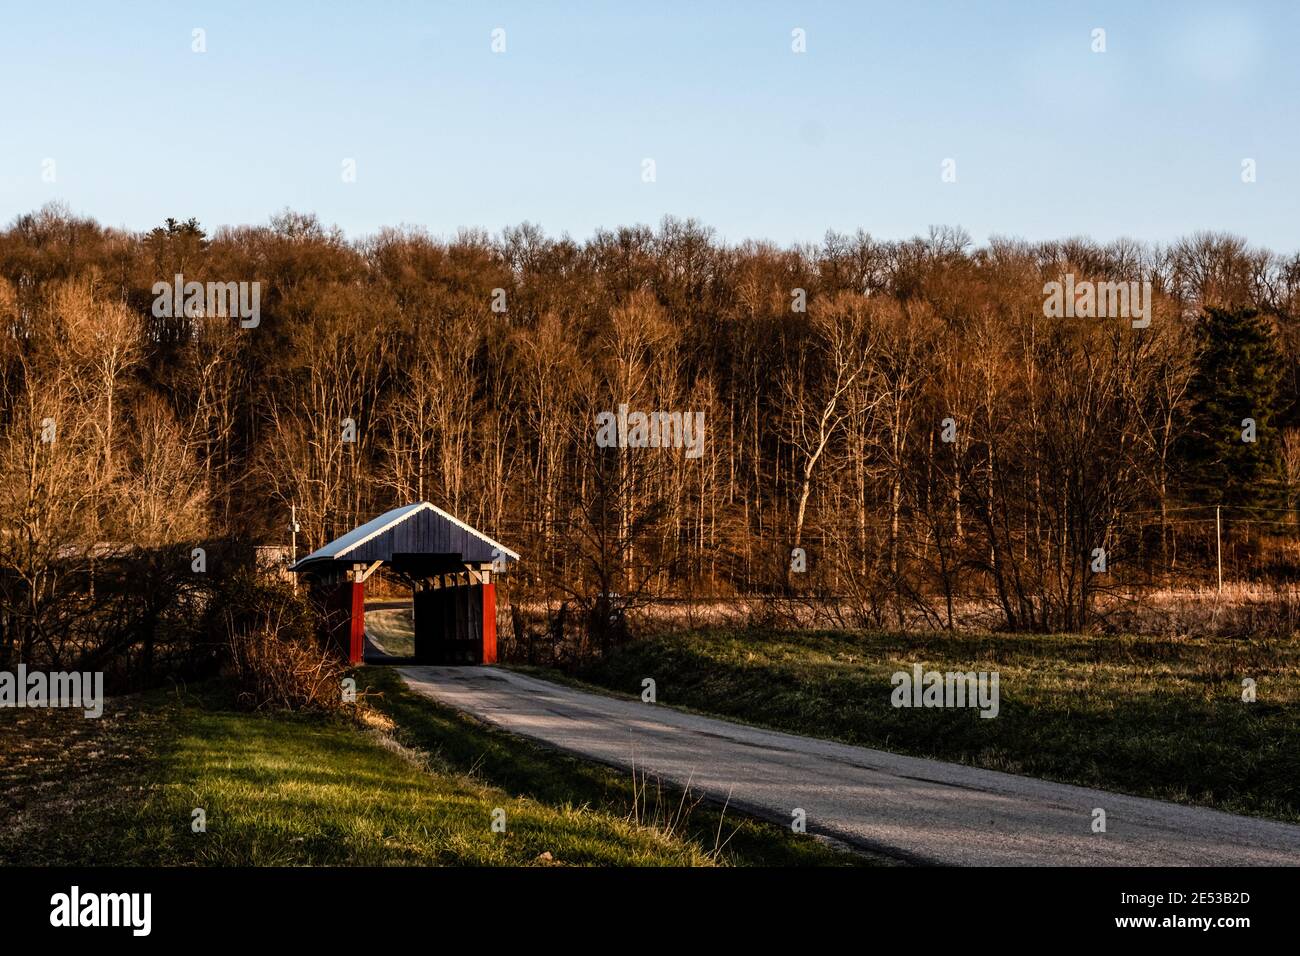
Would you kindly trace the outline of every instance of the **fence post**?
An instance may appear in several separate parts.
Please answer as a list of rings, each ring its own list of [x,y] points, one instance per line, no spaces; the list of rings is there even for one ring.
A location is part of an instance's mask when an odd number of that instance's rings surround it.
[[[1220,514],[1221,510],[1220,506],[1216,506],[1216,555],[1218,574],[1218,591],[1221,596],[1223,588],[1222,564],[1221,549],[1221,521]]]

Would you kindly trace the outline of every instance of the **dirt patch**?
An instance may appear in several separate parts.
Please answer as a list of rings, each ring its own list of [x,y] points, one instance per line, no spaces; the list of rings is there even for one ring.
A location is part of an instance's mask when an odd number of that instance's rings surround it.
[[[78,709],[0,709],[0,864],[77,864],[90,862],[103,819],[142,803],[151,781],[149,770],[158,751],[167,739],[166,698],[154,694],[148,701],[134,695],[107,699],[102,717],[90,720]],[[83,833],[85,844],[71,836]]]

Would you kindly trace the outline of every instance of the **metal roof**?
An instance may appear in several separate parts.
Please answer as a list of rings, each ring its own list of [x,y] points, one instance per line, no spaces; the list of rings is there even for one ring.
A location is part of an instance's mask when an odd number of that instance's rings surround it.
[[[289,570],[305,570],[306,566],[334,562],[355,563],[392,560],[395,554],[458,554],[465,563],[484,563],[502,557],[517,561],[520,555],[428,502],[419,502],[391,510],[357,527],[299,560]]]

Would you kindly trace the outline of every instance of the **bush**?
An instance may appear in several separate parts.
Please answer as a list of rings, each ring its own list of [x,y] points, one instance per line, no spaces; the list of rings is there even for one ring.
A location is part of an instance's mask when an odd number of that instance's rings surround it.
[[[238,704],[249,709],[325,712],[355,712],[356,704],[344,699],[342,682],[348,669],[346,663],[322,647],[317,638],[315,620],[306,602],[287,585],[250,574],[235,579],[225,593],[227,602],[222,611],[228,662],[225,675],[232,681]]]
[[[346,670],[344,663],[312,642],[289,636],[273,626],[249,631],[231,631],[229,636],[230,670],[239,704],[250,709],[328,712],[353,709],[354,705],[344,701],[342,683]]]

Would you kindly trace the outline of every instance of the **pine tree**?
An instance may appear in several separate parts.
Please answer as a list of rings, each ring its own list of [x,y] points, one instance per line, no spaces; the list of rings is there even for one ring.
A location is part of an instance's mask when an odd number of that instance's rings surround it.
[[[1282,411],[1279,391],[1283,362],[1272,324],[1252,309],[1223,309],[1207,307],[1192,331],[1197,367],[1189,387],[1192,403],[1190,426],[1181,447],[1184,487],[1188,497],[1199,502],[1228,505],[1268,505],[1276,502],[1280,491],[1279,433],[1273,419]]]

